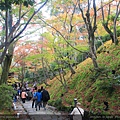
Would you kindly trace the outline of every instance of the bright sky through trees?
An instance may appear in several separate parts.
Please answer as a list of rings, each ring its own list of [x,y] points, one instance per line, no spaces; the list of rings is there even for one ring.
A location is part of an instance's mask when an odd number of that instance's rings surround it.
[[[29,35],[30,34],[27,35],[23,38],[21,39],[32,40],[39,40],[40,36],[40,34],[44,32],[45,30],[45,28],[40,28],[39,26],[39,30],[36,30],[36,32]],[[49,19],[50,17],[50,11],[47,7],[47,5],[43,7],[40,12],[42,12],[43,18],[45,19]],[[27,30],[26,28],[27,33],[28,31],[31,32],[38,27],[36,26],[37,27],[32,27],[30,24]],[[101,0],[96,0],[96,4],[99,5],[100,5]],[[38,4],[39,2],[39,0],[36,0],[37,4],[37,8],[40,4]],[[93,1],[91,0],[91,7],[94,6],[92,5]],[[109,0],[102,0],[104,2]],[[30,28],[30,26],[31,26],[31,27]],[[25,34],[26,34],[26,33],[25,32]]]

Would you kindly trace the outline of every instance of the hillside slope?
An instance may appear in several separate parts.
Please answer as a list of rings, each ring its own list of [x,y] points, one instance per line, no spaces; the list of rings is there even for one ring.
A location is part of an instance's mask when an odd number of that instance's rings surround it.
[[[49,102],[50,104],[54,105],[56,101],[59,103],[60,97],[61,99],[61,94],[63,94],[62,99],[62,104],[69,107],[69,106],[74,104],[74,98],[77,98],[80,103],[82,103],[83,108],[87,110],[92,111],[95,113],[99,113],[97,112],[108,114],[120,114],[120,44],[117,46],[116,46],[109,41],[107,42],[106,42],[104,46],[102,46],[97,50],[97,54],[98,58],[97,59],[99,66],[100,69],[98,71],[94,71],[92,62],[90,58],[87,59],[78,65],[76,69],[75,67],[76,74],[70,80],[70,73],[68,72],[66,76],[66,77],[68,80],[67,82],[69,90],[68,93],[65,93],[65,91],[62,86],[60,82],[56,79],[50,80],[48,83],[52,86],[47,87],[47,88],[50,93],[51,99]],[[108,110],[105,110],[105,105],[103,104],[107,101],[109,106]]]

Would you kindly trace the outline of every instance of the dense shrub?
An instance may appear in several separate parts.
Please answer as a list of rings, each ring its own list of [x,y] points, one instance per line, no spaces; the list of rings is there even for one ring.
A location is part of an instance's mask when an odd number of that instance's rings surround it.
[[[3,85],[0,85],[0,110],[5,109],[11,108],[12,104],[12,97],[14,93],[15,95],[15,92],[13,88],[14,87],[9,86],[5,84],[1,84]]]

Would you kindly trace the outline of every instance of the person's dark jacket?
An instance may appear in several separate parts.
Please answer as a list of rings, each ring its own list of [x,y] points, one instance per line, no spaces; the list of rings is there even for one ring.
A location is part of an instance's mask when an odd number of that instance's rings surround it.
[[[46,101],[50,100],[50,96],[48,91],[44,89],[43,88],[42,95],[42,101],[44,102],[48,102]]]

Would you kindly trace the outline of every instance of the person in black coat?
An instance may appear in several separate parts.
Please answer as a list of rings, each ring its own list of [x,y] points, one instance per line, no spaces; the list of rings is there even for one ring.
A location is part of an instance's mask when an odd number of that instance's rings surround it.
[[[43,88],[43,85],[41,88],[42,96],[42,100],[44,109],[46,110],[46,105],[48,101],[49,99],[50,101],[50,96],[48,91]]]

